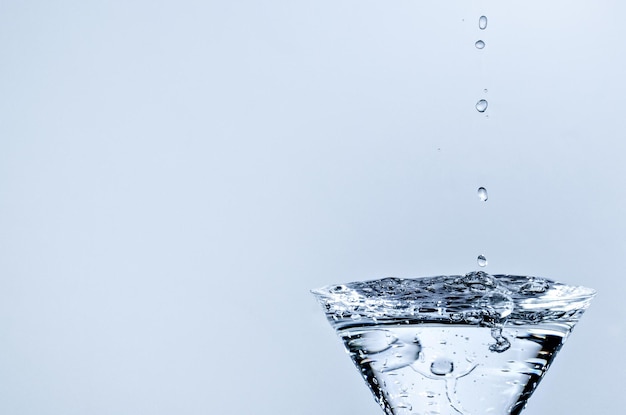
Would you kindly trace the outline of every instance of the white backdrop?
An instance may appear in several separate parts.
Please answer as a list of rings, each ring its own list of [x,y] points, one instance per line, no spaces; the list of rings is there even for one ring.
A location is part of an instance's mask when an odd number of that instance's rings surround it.
[[[403,277],[464,273],[475,269],[478,253],[489,258],[487,272],[538,275],[596,288],[599,294],[525,410],[525,415],[620,413],[622,406],[626,314],[622,305],[626,247],[625,186],[626,4],[615,0],[436,1],[426,0],[110,1],[4,1],[0,5],[0,413],[10,415],[135,414],[332,415],[381,413],[308,290],[326,284],[391,276]],[[479,186],[488,187],[489,201],[481,204],[475,193]],[[490,102],[482,116],[473,107],[481,97]],[[485,32],[476,27],[481,13],[490,19]],[[481,52],[472,45],[481,37],[487,44]]]

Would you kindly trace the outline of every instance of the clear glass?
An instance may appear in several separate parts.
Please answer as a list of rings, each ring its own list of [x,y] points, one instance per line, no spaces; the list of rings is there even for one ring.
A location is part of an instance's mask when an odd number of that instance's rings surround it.
[[[570,286],[543,278],[506,275],[490,275],[484,272],[473,272],[462,276],[446,276],[405,279],[391,278],[323,287],[313,291],[356,366],[383,410],[387,415],[467,415],[474,414],[515,415],[521,412],[558,352],[595,294],[593,289]]]

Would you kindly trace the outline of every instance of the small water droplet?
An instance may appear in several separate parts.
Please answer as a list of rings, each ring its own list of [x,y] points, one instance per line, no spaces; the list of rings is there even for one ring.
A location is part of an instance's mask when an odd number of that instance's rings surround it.
[[[483,91],[485,92],[483,93],[488,93],[488,89],[485,88]]]
[[[431,365],[430,369],[432,373],[439,376],[443,376],[451,373],[454,369],[454,365],[452,361],[446,358],[437,358]]]
[[[477,262],[480,267],[485,267],[488,263],[488,262],[485,256],[483,255],[479,255],[477,258]]]
[[[475,42],[475,47],[478,49],[483,49],[485,46],[485,42],[481,40],[479,40]]]
[[[483,201],[483,202],[488,200],[488,194],[486,188],[482,187],[479,187],[477,191],[478,196],[481,201]]]
[[[485,30],[487,26],[488,21],[486,16],[482,15],[484,16],[480,16],[479,21],[479,27],[481,30]]]
[[[477,102],[475,108],[476,106],[477,111],[482,113],[485,112],[488,106],[488,102],[486,100],[482,99]]]

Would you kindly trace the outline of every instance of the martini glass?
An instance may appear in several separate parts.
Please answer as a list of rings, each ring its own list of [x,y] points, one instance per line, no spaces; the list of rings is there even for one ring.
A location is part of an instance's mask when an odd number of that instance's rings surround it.
[[[444,276],[409,279],[394,278],[327,286],[313,291],[323,308],[330,323],[344,343],[348,353],[386,415],[516,415],[521,412],[568,336],[596,293],[592,289],[567,285],[543,278],[506,275],[490,275],[484,272],[474,272],[461,276]]]

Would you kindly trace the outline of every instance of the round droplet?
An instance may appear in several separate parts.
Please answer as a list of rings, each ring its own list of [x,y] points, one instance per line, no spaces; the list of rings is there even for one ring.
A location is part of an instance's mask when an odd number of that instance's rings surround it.
[[[483,255],[479,255],[477,258],[477,262],[480,267],[485,267],[488,263],[488,262],[485,256]]]
[[[475,108],[476,106],[477,111],[482,113],[485,112],[488,106],[488,102],[486,100],[482,99],[477,102]]]
[[[432,362],[430,369],[432,373],[438,376],[443,376],[452,373],[454,369],[454,365],[452,361],[446,358],[439,358]]]
[[[479,187],[477,192],[478,196],[481,201],[487,201],[488,199],[488,194],[486,188],[482,187]]]
[[[478,49],[483,49],[485,46],[485,42],[481,40],[479,40],[475,42],[475,47]]]
[[[488,89],[485,88],[483,91],[485,92],[483,93],[488,93]]]
[[[479,21],[479,27],[481,30],[485,30],[487,26],[488,21],[486,16],[482,15],[484,16],[480,16]]]

